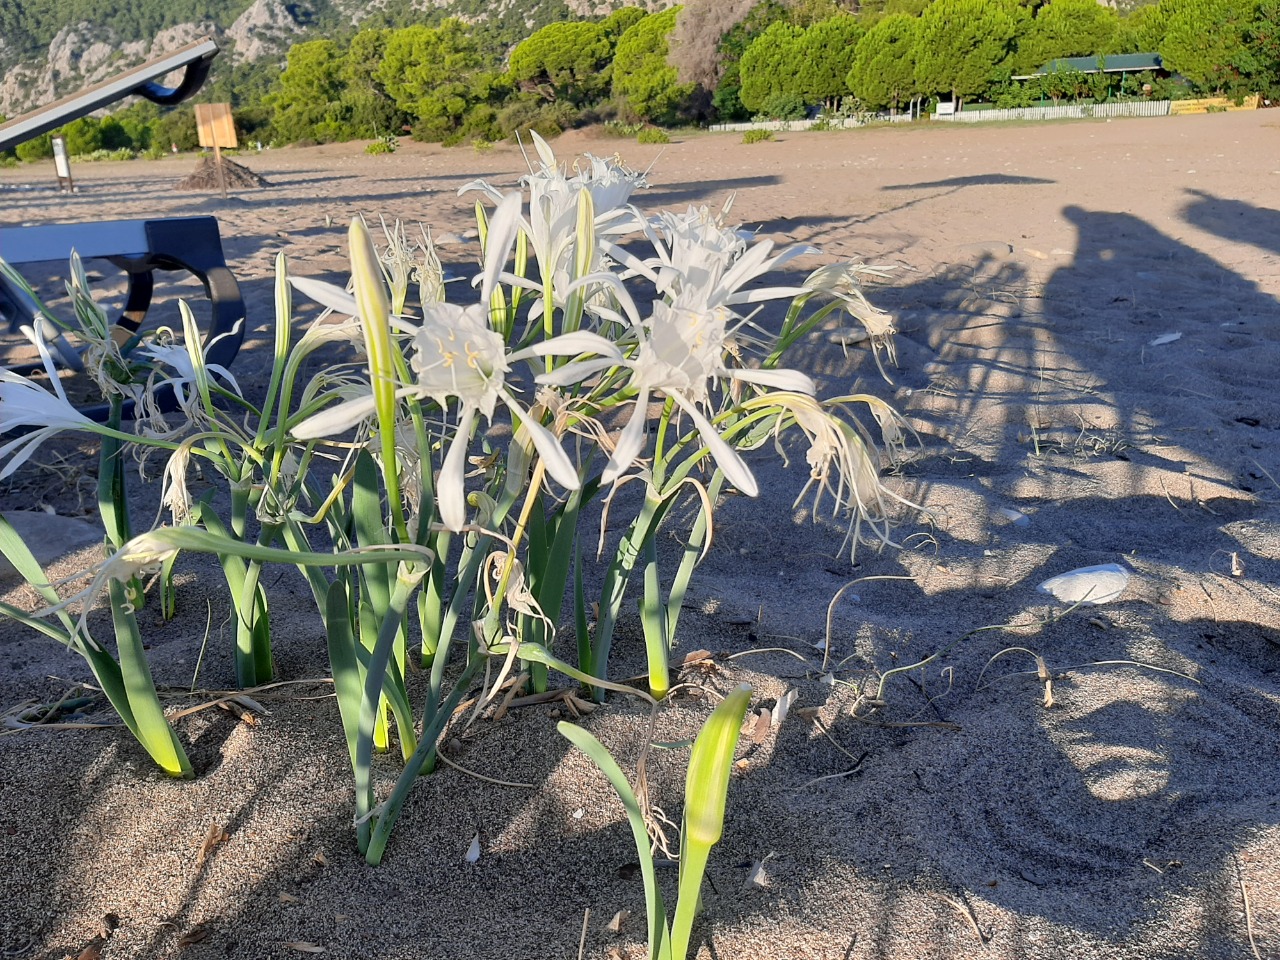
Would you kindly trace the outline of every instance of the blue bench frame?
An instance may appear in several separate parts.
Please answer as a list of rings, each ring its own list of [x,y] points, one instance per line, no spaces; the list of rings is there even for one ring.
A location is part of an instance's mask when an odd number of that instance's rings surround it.
[[[54,261],[66,264],[73,248],[83,260],[106,259],[126,272],[129,280],[126,301],[118,324],[133,333],[139,329],[151,305],[155,270],[188,272],[200,280],[211,303],[211,319],[204,341],[207,362],[229,368],[243,341],[245,309],[239,286],[226,264],[216,218],[202,217],[110,221],[0,228],[0,257],[13,266]],[[41,321],[38,304],[0,277],[0,314],[8,315],[11,331]],[[106,419],[106,406],[81,411],[96,420]],[[74,365],[79,360],[63,351],[64,359]],[[159,398],[164,406],[172,406],[173,397]]]

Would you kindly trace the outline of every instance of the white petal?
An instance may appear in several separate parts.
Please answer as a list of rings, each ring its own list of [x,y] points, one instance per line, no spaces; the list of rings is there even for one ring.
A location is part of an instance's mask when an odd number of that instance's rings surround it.
[[[58,429],[68,429],[95,428],[95,423],[82,414],[66,399],[55,372],[53,383],[58,390],[58,394],[51,393],[24,377],[6,370],[0,370],[0,434],[19,426],[50,427]]]
[[[608,241],[602,241],[601,249],[613,259],[634,271],[637,275],[644,276],[652,282],[657,282],[658,273],[646,262],[640,259],[629,251]]]
[[[546,341],[541,341],[510,355],[511,360],[523,359],[527,356],[574,356],[589,354],[620,359],[621,353],[613,342],[598,334],[588,331],[575,331],[556,336]]]
[[[484,254],[484,269],[480,295],[481,303],[488,305],[516,238],[523,200],[520,193],[513,192],[507,195],[498,205],[490,219]]]
[[[289,283],[310,299],[342,315],[356,317],[359,313],[354,295],[333,284],[308,278],[290,276]]]
[[[563,449],[555,436],[510,398],[503,393],[502,398],[505,404],[521,418],[521,426],[526,429],[552,477],[568,490],[576,490],[581,485],[576,468]]]
[[[542,386],[561,387],[571,384],[578,383],[596,373],[616,365],[616,361],[612,359],[596,359],[567,364],[547,373],[540,374],[535,377],[535,382]]]
[[[35,345],[41,358],[43,367],[57,394],[64,401],[68,401],[63,388],[45,338],[45,321],[42,316],[39,321],[34,327],[23,325],[20,331],[29,338]]]
[[[798,371],[789,369],[733,369],[727,371],[730,376],[740,381],[757,384],[777,389],[801,393],[812,396],[816,393],[816,386],[810,377]]]
[[[375,413],[375,397],[370,394],[339,403],[309,417],[290,430],[295,439],[308,440],[341,434]]]
[[[492,186],[482,179],[476,179],[462,186],[458,191],[459,196],[469,191],[478,190],[484,193],[495,202],[500,202],[503,198],[503,194],[496,188]]]
[[[601,480],[602,484],[608,484],[613,482],[634,463],[639,456],[647,441],[647,418],[649,399],[649,390],[642,390],[635,402],[631,417],[619,436],[614,452],[602,474]]]
[[[217,380],[224,385],[229,384],[233,390],[238,395],[243,396],[243,395],[236,379],[225,366],[218,364],[213,364],[206,368],[209,373],[217,375]]]
[[[733,294],[725,299],[725,304],[754,303],[797,296],[808,293],[812,293],[812,289],[801,287],[769,287],[750,290]]]
[[[553,171],[557,169],[557,163],[553,152],[545,140],[534,130],[530,128],[529,133],[542,162]]]
[[[766,239],[749,248],[721,278],[721,286],[727,290],[735,290],[746,282],[766,271],[764,264],[773,248],[773,241]]]
[[[476,412],[475,407],[464,407],[452,441],[441,469],[437,492],[438,507],[442,523],[451,531],[459,532],[466,522],[465,472],[466,454],[469,447],[471,430]]]
[[[758,495],[759,489],[755,478],[737,452],[723,439],[715,428],[697,408],[694,404],[678,394],[672,393],[672,397],[690,416],[720,469],[724,472],[727,479],[744,494],[754,497]]]
[[[0,447],[0,462],[4,462],[14,450],[18,451],[0,470],[0,479],[7,478],[25,463],[36,451],[42,442],[55,434],[55,430],[48,429],[26,434]]]

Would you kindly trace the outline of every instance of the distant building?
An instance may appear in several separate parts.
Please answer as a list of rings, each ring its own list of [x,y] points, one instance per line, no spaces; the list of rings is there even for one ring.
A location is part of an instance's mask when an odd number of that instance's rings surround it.
[[[1167,76],[1170,72],[1163,65],[1161,56],[1157,53],[1134,53],[1065,58],[1055,59],[1047,63],[1034,73],[1012,77],[1016,80],[1024,80],[1064,72],[1118,74],[1122,77],[1127,74],[1149,72],[1154,74]]]

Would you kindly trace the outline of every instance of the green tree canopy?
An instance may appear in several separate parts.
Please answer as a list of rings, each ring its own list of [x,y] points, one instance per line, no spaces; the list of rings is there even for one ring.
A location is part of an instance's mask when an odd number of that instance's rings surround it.
[[[340,66],[340,101],[344,117],[350,136],[363,139],[371,139],[381,135],[398,133],[403,123],[404,116],[382,84],[375,77],[378,66],[384,58],[386,46],[392,31],[385,29],[369,29],[358,32],[352,39]]]
[[[589,101],[609,86],[609,65],[614,53],[614,41],[606,34],[603,23],[586,21],[562,21],[543,27],[517,46],[510,56],[509,69],[512,80],[526,90],[535,90],[548,100],[568,99],[578,102]]]
[[[600,22],[601,31],[616,45],[622,34],[648,15],[642,7],[628,6],[617,10]]]
[[[1029,11],[1015,0],[935,0],[925,10],[920,19],[915,76],[922,92],[951,95],[955,99],[968,98],[982,94],[992,85],[999,70],[1007,67],[1019,36],[1023,31],[1029,17]]]
[[[1018,42],[1016,61],[1018,72],[1032,72],[1054,59],[1115,52],[1115,44],[1119,30],[1119,16],[1112,8],[1100,5],[1096,0],[1051,0],[1039,9]]]
[[[1168,11],[1157,3],[1138,7],[1121,19],[1114,43],[1114,51],[1120,53],[1152,53],[1158,51],[1163,41],[1168,19]]]
[[[1198,91],[1208,93],[1249,94],[1260,80],[1264,66],[1257,52],[1249,43],[1259,11],[1257,0],[1179,0],[1169,14],[1165,36],[1159,51],[1166,67],[1186,77]]]
[[[693,84],[679,84],[676,69],[667,63],[668,38],[674,28],[681,7],[676,6],[659,13],[649,14],[628,28],[619,39],[613,65],[612,90],[642,119],[657,123],[669,123],[675,120],[693,91]]]
[[[808,104],[833,101],[848,94],[847,76],[854,62],[856,46],[866,31],[855,16],[842,13],[818,22],[806,28],[799,44],[801,63],[798,75],[799,92]]]
[[[772,24],[787,19],[787,11],[778,0],[762,0],[752,7],[746,15],[720,37],[718,49],[721,74],[713,95],[713,105],[722,120],[733,121],[750,119],[751,111],[743,105],[740,98],[741,76],[740,59],[752,42]]]
[[[890,14],[877,23],[857,42],[854,64],[847,77],[847,83],[852,93],[871,110],[888,108],[894,111],[915,95],[915,46],[919,30],[919,18],[906,14]]]
[[[277,136],[287,141],[306,139],[331,140],[340,138],[345,133],[341,121],[342,109],[340,102],[344,86],[342,80],[342,59],[334,40],[316,40],[293,45],[289,50],[286,67],[270,100],[273,111],[272,126]]]
[[[373,79],[382,85],[397,107],[414,121],[414,137],[430,140],[445,139],[460,126],[468,110],[489,96],[494,70],[471,31],[462,21],[450,18],[437,27],[415,26],[393,31],[387,39],[383,59],[374,72]]]
[[[1252,37],[1259,59],[1259,91],[1274,101],[1280,98],[1280,0],[1262,0],[1258,5],[1258,13],[1252,32]]]
[[[775,22],[754,39],[742,55],[739,65],[741,87],[739,93],[742,104],[753,113],[762,112],[771,100],[782,95],[802,96],[798,77],[803,64],[802,39],[805,33],[804,29],[788,22]]]

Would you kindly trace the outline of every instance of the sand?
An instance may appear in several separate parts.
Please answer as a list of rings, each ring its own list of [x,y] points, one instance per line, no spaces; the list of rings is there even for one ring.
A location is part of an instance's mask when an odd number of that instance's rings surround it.
[[[712,651],[658,716],[658,741],[691,737],[715,698],[695,694],[752,683],[754,712],[797,690],[790,717],[740,744],[724,839],[713,855],[694,949],[709,960],[820,958],[1280,958],[1280,307],[1280,114],[1261,112],[1181,118],[791,134],[750,146],[733,135],[679,137],[664,149],[570,133],[556,151],[614,154],[651,173],[645,209],[734,201],[733,216],[780,242],[812,242],[830,256],[895,267],[870,295],[898,318],[897,361],[886,384],[863,346],[845,351],[823,330],[800,348],[825,395],[865,389],[897,404],[922,438],[912,460],[884,482],[924,512],[901,511],[894,548],[841,554],[842,529],[791,504],[804,479],[766,450],[750,457],[764,493],[729,499],[682,619],[678,652]],[[193,782],[165,781],[121,728],[27,731],[0,736],[0,957],[150,958],[294,958],[312,950],[341,958],[571,958],[580,955],[590,958],[644,957],[642,892],[623,812],[600,775],[556,734],[557,707],[531,706],[472,726],[450,755],[467,769],[527,787],[497,786],[446,768],[417,784],[379,868],[366,867],[354,850],[351,782],[335,704],[328,696],[322,628],[296,575],[285,571],[274,587],[279,676],[300,683],[260,694],[268,713],[252,725],[212,708],[175,722],[200,774]],[[392,156],[366,157],[355,144],[238,156],[270,185],[228,198],[173,192],[192,160],[78,166],[75,197],[54,194],[51,169],[0,169],[0,220],[7,224],[155,215],[216,214],[249,309],[251,330],[235,369],[247,391],[261,384],[276,254],[285,252],[295,273],[344,279],[343,225],[355,214],[431,223],[448,267],[468,272],[475,259],[471,205],[456,189],[476,176],[510,186],[525,167],[517,149],[444,149],[406,143]],[[223,690],[233,677],[219,576],[196,563],[183,569],[178,620],[165,626],[150,606],[141,615],[160,683],[188,690],[209,619],[214,624],[196,685]],[[51,702],[89,676],[81,661],[11,623],[0,627],[0,703]],[[92,513],[89,445],[64,440],[0,488],[0,508]],[[1122,563],[1133,577],[1118,601],[1068,611],[1035,585],[1075,567]],[[643,735],[643,706],[618,697],[584,721],[632,769]],[[682,752],[652,757],[653,798],[678,821]],[[624,619],[613,675],[643,670],[638,624]],[[926,667],[889,677],[882,709],[865,704],[880,675],[940,652]],[[67,572],[93,559],[86,549],[54,565]],[[605,928],[618,910],[632,911],[618,935]],[[173,711],[213,699],[174,695]],[[33,603],[9,581],[4,600]],[[162,296],[199,292],[166,282]]]

